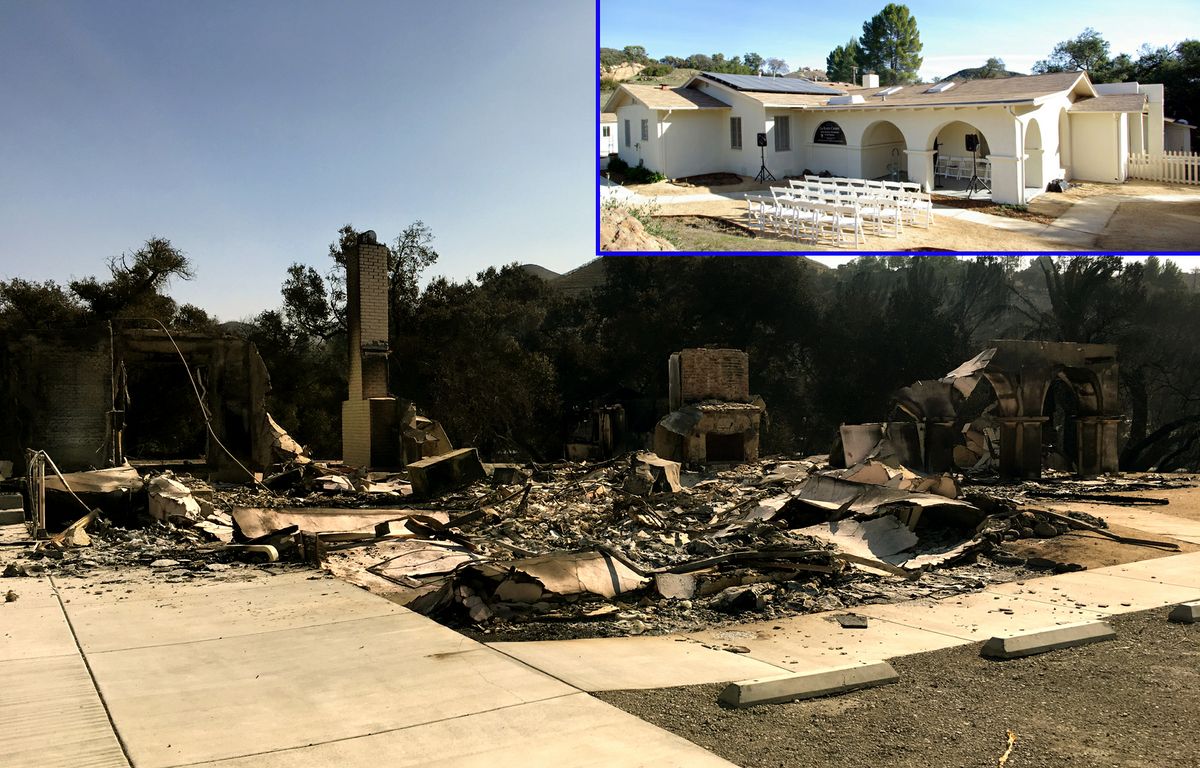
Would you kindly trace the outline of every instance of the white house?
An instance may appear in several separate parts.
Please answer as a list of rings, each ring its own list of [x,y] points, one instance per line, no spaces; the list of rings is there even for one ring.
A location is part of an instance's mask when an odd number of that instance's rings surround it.
[[[1167,118],[1165,128],[1164,149],[1169,152],[1180,152],[1188,154],[1192,153],[1192,139],[1196,126],[1189,125],[1186,120],[1174,120]]]
[[[609,112],[602,112],[600,116],[599,135],[599,155],[603,169],[606,165],[609,155],[617,153],[617,139],[616,135],[617,121],[617,115]]]
[[[640,161],[671,178],[723,171],[755,176],[760,167],[760,156],[777,179],[807,170],[857,178],[879,178],[898,168],[928,190],[934,188],[935,152],[971,157],[965,141],[968,134],[978,136],[978,156],[989,164],[994,201],[1021,205],[1055,178],[1116,182],[1127,180],[1129,152],[1163,153],[1163,86],[1135,84],[1093,85],[1085,73],[1066,73],[880,88],[876,75],[865,75],[861,86],[817,83],[799,79],[700,73],[681,87],[623,84],[611,95],[603,111],[617,113],[619,157],[634,166]],[[757,134],[766,134],[766,147],[760,152]]]

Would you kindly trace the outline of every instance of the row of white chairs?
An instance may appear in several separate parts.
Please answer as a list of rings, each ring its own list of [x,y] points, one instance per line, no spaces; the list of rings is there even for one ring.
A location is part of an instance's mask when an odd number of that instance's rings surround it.
[[[785,199],[856,207],[863,227],[870,230],[873,234],[899,236],[903,226],[903,214],[900,203],[892,197],[881,193],[882,191],[863,188],[843,187],[827,187],[819,190],[813,189],[808,182],[801,182],[799,186],[790,185],[786,188],[771,187],[772,196],[777,200]]]
[[[852,179],[837,177],[819,177],[806,175],[801,179],[789,179],[790,188],[811,194],[836,193],[842,195],[881,197],[893,200],[903,215],[901,223],[926,227],[933,226],[933,205],[930,195],[922,191],[920,185],[914,182],[899,182],[876,180]]]
[[[824,239],[841,244],[845,243],[848,235],[852,238],[856,249],[866,242],[863,210],[857,203],[816,201],[783,196],[778,197],[747,194],[749,221],[761,230],[771,231],[815,244]]]
[[[986,182],[991,182],[991,161],[985,158],[977,158],[973,161],[972,157],[959,157],[939,155],[935,168],[935,174],[945,178],[970,179],[973,172],[977,172],[979,177]]]

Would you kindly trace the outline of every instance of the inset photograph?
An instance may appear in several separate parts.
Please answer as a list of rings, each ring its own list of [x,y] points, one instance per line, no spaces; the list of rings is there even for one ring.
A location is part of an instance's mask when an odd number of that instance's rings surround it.
[[[998,18],[980,5],[888,5],[862,19],[851,12],[859,3],[828,9],[746,7],[735,20],[666,2],[647,12],[643,4],[607,0],[601,4],[599,67],[600,250],[717,252],[823,250],[997,252],[1192,251],[1200,239],[1200,156],[1192,151],[1200,103],[1200,43],[1166,29],[1124,25],[1125,13],[1073,2],[1048,12],[1063,22],[1030,29],[1025,17]]]

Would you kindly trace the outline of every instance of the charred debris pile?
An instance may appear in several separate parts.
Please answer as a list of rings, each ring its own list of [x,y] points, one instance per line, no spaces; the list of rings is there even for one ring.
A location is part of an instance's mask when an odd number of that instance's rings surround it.
[[[499,636],[536,638],[654,633],[698,628],[727,622],[966,592],[1034,570],[1065,571],[1080,566],[1017,556],[1008,547],[1021,538],[1052,538],[1078,529],[1109,535],[1102,519],[1083,514],[1062,515],[1041,507],[1048,499],[1166,503],[1124,493],[1186,484],[1164,475],[1082,481],[1048,479],[1012,484],[921,473],[873,457],[847,468],[831,468],[827,457],[760,461],[688,471],[680,464],[643,451],[600,462],[544,465],[483,464],[473,449],[461,449],[415,462],[399,473],[366,473],[304,460],[252,485],[211,484],[186,475],[141,475],[131,466],[45,478],[45,506],[68,504],[92,511],[20,553],[0,552],[6,577],[52,572],[84,576],[131,565],[150,566],[170,580],[230,577],[241,568],[317,566],[446,623]],[[1167,543],[1125,540],[1170,549]]]

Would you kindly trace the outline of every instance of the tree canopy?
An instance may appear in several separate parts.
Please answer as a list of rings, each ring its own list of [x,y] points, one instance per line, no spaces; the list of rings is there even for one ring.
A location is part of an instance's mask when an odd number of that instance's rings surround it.
[[[857,38],[852,37],[847,44],[838,46],[831,51],[827,58],[826,65],[826,73],[829,80],[835,82],[854,83],[858,81],[859,58],[863,55]]]
[[[863,24],[860,40],[861,50],[860,65],[863,71],[873,71],[880,76],[881,84],[887,85],[913,83],[918,80],[918,73],[923,61],[921,55],[922,45],[916,19],[911,13],[907,6],[890,3],[879,13]]]
[[[786,75],[790,70],[789,65],[782,59],[774,57],[766,59],[766,64],[767,72],[773,75]]]
[[[1123,53],[1110,57],[1110,45],[1095,29],[1088,28],[1074,38],[1057,44],[1048,58],[1037,62],[1032,70],[1036,73],[1045,73],[1071,71],[1087,71],[1092,81],[1098,83],[1119,82],[1162,83],[1165,91],[1165,111],[1168,116],[1186,120],[1192,124],[1200,123],[1200,40],[1184,40],[1173,45],[1154,48],[1145,45],[1140,48],[1136,57]]]
[[[1038,74],[1073,71],[1086,71],[1097,76],[1102,76],[1110,65],[1109,44],[1095,29],[1088,27],[1073,39],[1060,42],[1056,45],[1048,58],[1034,63],[1033,72]]]

